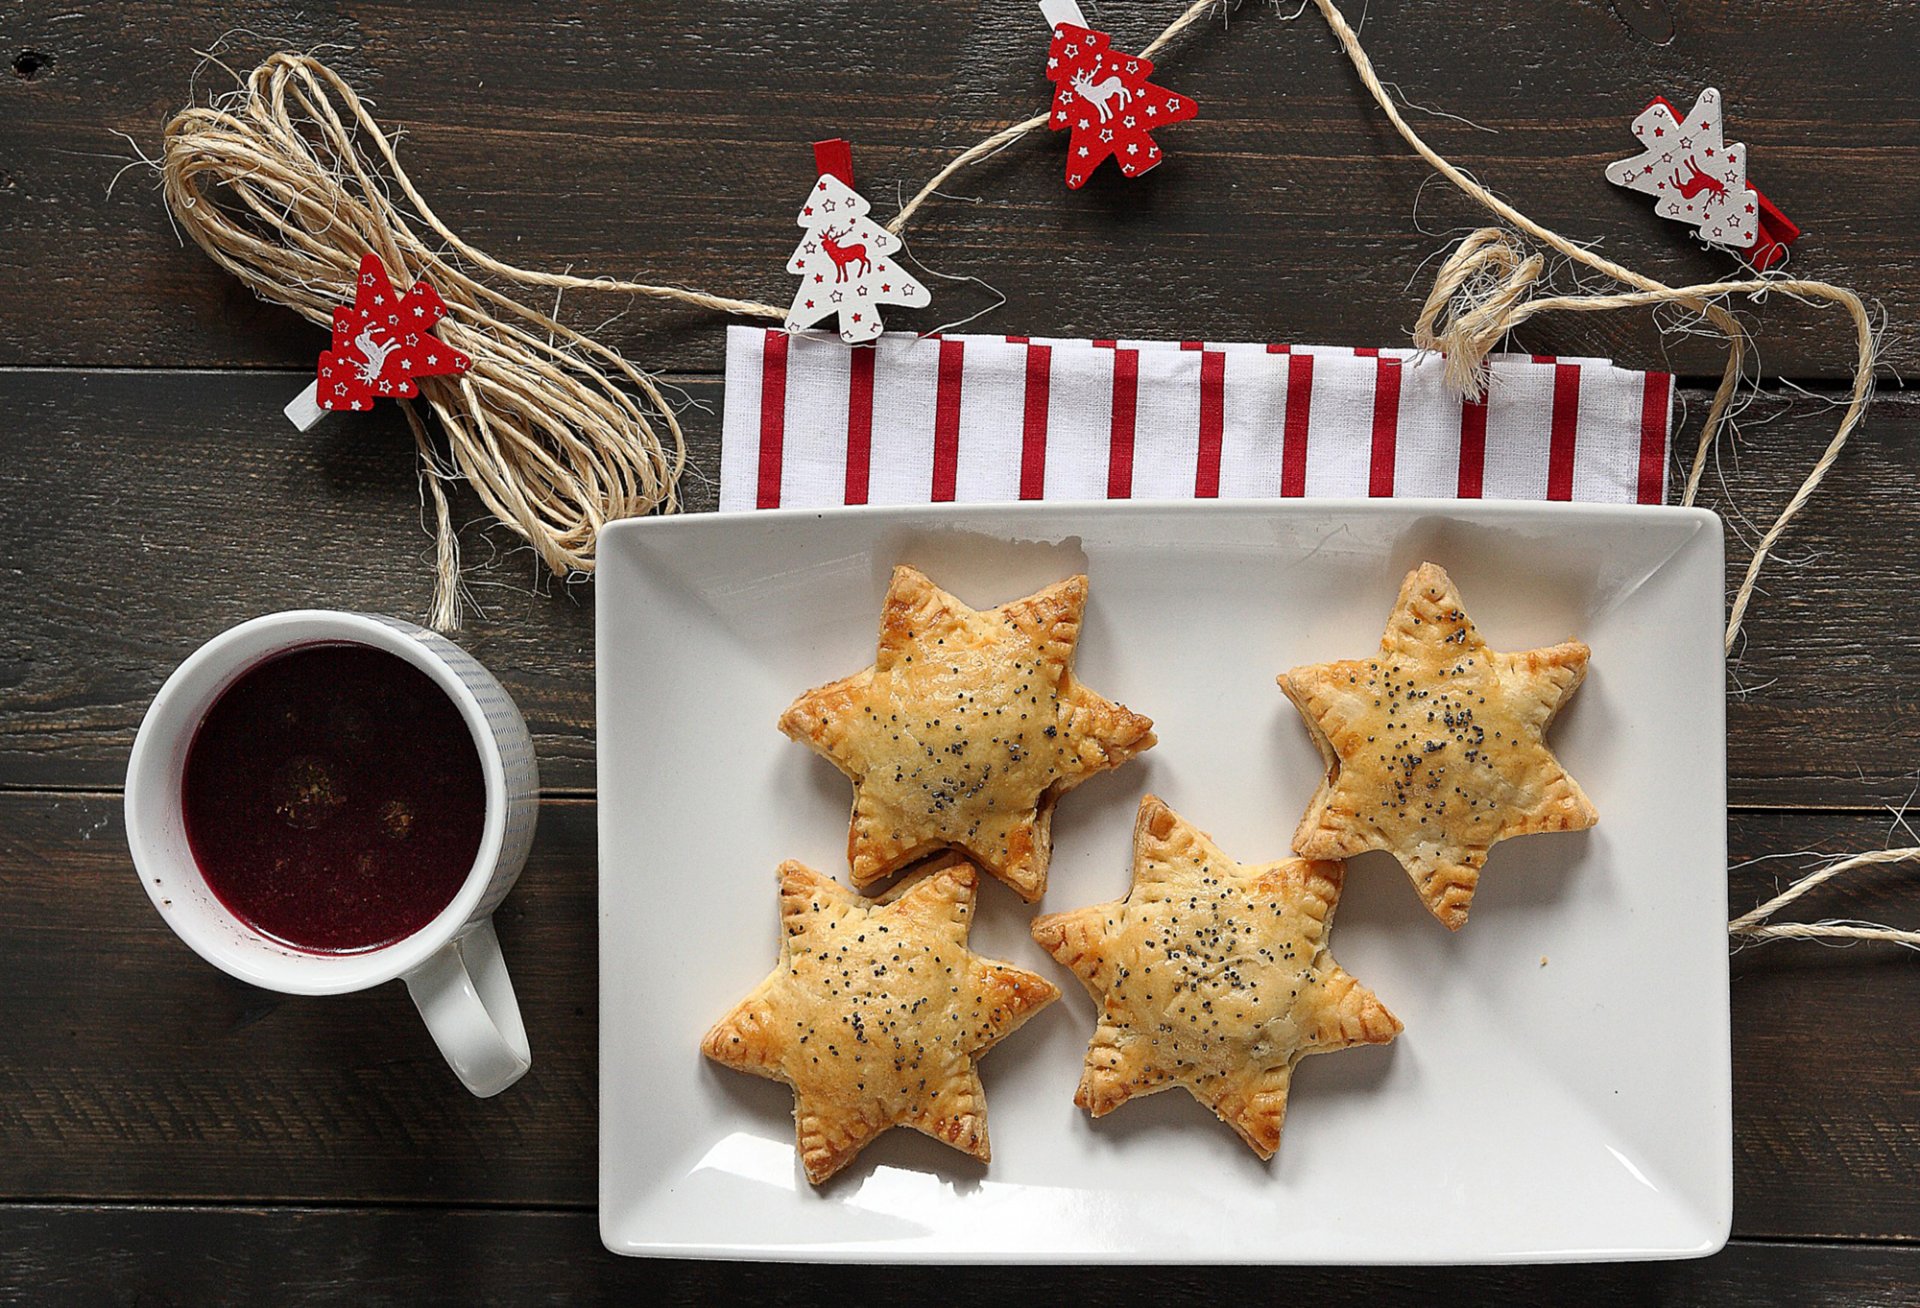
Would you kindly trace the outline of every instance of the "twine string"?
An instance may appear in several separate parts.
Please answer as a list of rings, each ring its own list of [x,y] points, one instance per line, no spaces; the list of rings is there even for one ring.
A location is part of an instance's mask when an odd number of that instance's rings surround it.
[[[1760,298],[1775,292],[1810,302],[1839,305],[1854,327],[1855,361],[1850,398],[1833,437],[1755,547],[1729,607],[1723,649],[1733,652],[1762,570],[1774,547],[1819,487],[1860,423],[1871,397],[1876,343],[1870,315],[1857,293],[1817,280],[1767,276],[1673,287],[1606,258],[1534,221],[1445,159],[1408,124],[1378,77],[1356,33],[1333,0],[1313,0],[1370,95],[1407,145],[1447,181],[1532,240],[1633,290],[1624,293],[1533,296],[1546,265],[1539,253],[1522,254],[1516,241],[1499,228],[1483,228],[1466,237],[1443,265],[1416,324],[1414,344],[1443,354],[1447,381],[1465,397],[1484,395],[1487,357],[1511,331],[1536,314],[1555,311],[1592,312],[1678,304],[1710,322],[1726,339],[1728,358],[1689,466],[1681,503],[1694,504],[1713,447],[1739,387],[1747,345],[1746,331],[1722,301],[1733,295]],[[1874,851],[1842,860],[1797,882],[1780,896],[1729,924],[1729,933],[1739,939],[1873,940],[1920,947],[1920,935],[1872,924],[1767,922],[1771,915],[1818,884],[1852,869],[1920,857],[1920,849]],[[956,172],[1046,123],[1045,114],[1006,128],[952,159],[904,208],[889,227],[898,234],[924,200]],[[1142,53],[1151,55],[1225,0],[1196,0]]]
[[[1746,333],[1721,301],[1732,295],[1759,297],[1775,292],[1808,301],[1840,305],[1855,328],[1856,357],[1850,399],[1833,438],[1755,548],[1730,606],[1724,639],[1727,651],[1734,650],[1761,571],[1777,542],[1820,485],[1862,419],[1872,394],[1875,341],[1870,315],[1857,293],[1822,281],[1767,276],[1674,288],[1608,259],[1538,223],[1479,184],[1433,150],[1403,118],[1375,72],[1356,34],[1332,0],[1314,0],[1369,93],[1405,142],[1443,177],[1510,225],[1563,256],[1637,290],[1626,294],[1527,297],[1540,269],[1522,278],[1529,265],[1509,252],[1494,254],[1499,235],[1483,229],[1454,253],[1441,277],[1457,262],[1452,278],[1462,287],[1471,286],[1474,274],[1493,273],[1497,293],[1450,316],[1452,332],[1416,337],[1415,345],[1446,351],[1450,378],[1465,370],[1479,377],[1486,354],[1503,335],[1537,313],[1559,310],[1582,312],[1678,304],[1706,317],[1728,340],[1728,359],[1689,471],[1682,503],[1693,504],[1711,450],[1739,384]],[[1466,389],[1477,396],[1478,381]]]
[[[1901,930],[1869,923],[1774,923],[1770,920],[1778,911],[1835,877],[1861,868],[1920,861],[1920,846],[1871,851],[1838,859],[1793,881],[1785,890],[1729,924],[1729,934],[1737,940],[1760,942],[1783,939],[1886,942],[1920,950],[1920,931]]]
[[[442,482],[463,476],[493,514],[528,541],[555,574],[592,571],[598,529],[615,518],[673,508],[686,445],[674,412],[652,379],[616,351],[475,278],[469,267],[517,287],[626,293],[744,317],[782,319],[778,307],[683,287],[528,270],[488,256],[443,224],[400,165],[393,142],[344,79],[312,57],[283,52],[270,56],[226,102],[184,110],[167,125],[162,167],[166,200],[182,228],[218,263],[263,297],[328,326],[334,305],[351,300],[361,253],[375,251],[399,281],[431,280],[450,310],[439,331],[474,361],[464,376],[421,378],[421,395],[446,431],[451,468],[438,459],[418,409],[403,401],[435,510],[436,584],[431,620],[442,629],[458,625],[460,604],[458,543]],[[1486,358],[1512,330],[1537,314],[1680,306],[1711,324],[1726,339],[1728,358],[1689,466],[1681,503],[1692,504],[1743,375],[1748,336],[1723,301],[1775,293],[1844,309],[1854,326],[1853,387],[1835,434],[1756,546],[1729,608],[1724,648],[1733,651],[1764,564],[1856,431],[1872,395],[1875,336],[1867,308],[1854,292],[1822,281],[1769,275],[1676,287],[1640,274],[1534,221],[1439,155],[1405,120],[1334,0],[1313,0],[1366,89],[1404,142],[1434,170],[1517,233],[1631,290],[1610,294],[1537,295],[1546,261],[1499,227],[1474,231],[1447,258],[1415,324],[1414,344],[1443,355],[1448,382],[1464,396],[1484,394]],[[1920,935],[1867,924],[1769,922],[1772,914],[1823,882],[1855,868],[1920,858],[1920,848],[1858,854],[1818,870],[1728,926],[1736,939],[1886,940],[1920,947]],[[1004,127],[947,161],[886,225],[897,236],[950,177],[1048,124],[1045,112]],[[1195,0],[1141,52],[1150,58],[1226,0]],[[410,211],[438,241],[430,246],[406,219]],[[361,151],[360,141],[372,142],[379,168]],[[395,204],[387,185],[397,188],[409,208]]]
[[[1827,475],[1863,417],[1872,394],[1875,338],[1867,307],[1853,291],[1822,281],[1765,276],[1676,288],[1598,254],[1534,220],[1493,193],[1433,149],[1406,120],[1378,76],[1356,33],[1333,0],[1313,0],[1371,97],[1406,144],[1446,180],[1516,230],[1561,255],[1635,290],[1622,294],[1533,296],[1546,266],[1541,255],[1520,253],[1515,241],[1498,228],[1483,228],[1467,237],[1443,265],[1416,325],[1414,345],[1443,355],[1447,381],[1460,394],[1477,400],[1484,394],[1487,357],[1511,331],[1536,314],[1552,311],[1589,312],[1676,304],[1708,320],[1726,340],[1728,356],[1688,468],[1681,503],[1694,504],[1711,453],[1738,390],[1747,349],[1747,332],[1722,301],[1731,296],[1761,297],[1773,292],[1840,306],[1853,322],[1856,352],[1852,391],[1833,438],[1755,547],[1730,604],[1723,644],[1730,653],[1736,646],[1761,573],[1772,550]],[[887,227],[898,236],[926,200],[957,172],[1048,123],[1044,112],[1000,130],[951,159],[904,205]],[[1149,58],[1227,0],[1195,0],[1141,52]]]

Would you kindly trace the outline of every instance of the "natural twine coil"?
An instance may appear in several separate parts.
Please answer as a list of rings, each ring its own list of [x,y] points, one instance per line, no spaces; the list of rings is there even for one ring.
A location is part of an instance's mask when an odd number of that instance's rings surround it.
[[[443,480],[465,476],[491,511],[529,542],[555,574],[592,570],[599,526],[616,518],[677,507],[675,485],[686,455],[675,413],[650,378],[615,351],[476,279],[468,267],[519,287],[611,291],[675,301],[725,314],[781,319],[776,306],[678,287],[532,271],[501,262],[468,245],[438,219],[401,168],[391,139],[344,80],[313,58],[282,52],[269,58],[227,100],[178,114],[167,126],[163,164],[167,200],[181,226],[217,261],[261,295],[327,325],[333,306],[351,299],[359,258],[372,249],[401,283],[428,278],[451,310],[440,332],[474,361],[465,376],[421,379],[422,394],[448,434],[451,468],[437,459],[415,406],[402,402],[425,466],[436,517],[437,581],[431,620],[443,629],[459,622],[459,563]],[[1854,327],[1855,369],[1849,399],[1833,438],[1755,547],[1729,608],[1724,644],[1732,652],[1765,561],[1856,431],[1872,395],[1875,334],[1867,308],[1853,291],[1816,280],[1767,275],[1676,287],[1648,278],[1537,223],[1439,155],[1408,125],[1334,0],[1313,0],[1369,93],[1402,139],[1439,174],[1531,241],[1631,289],[1611,294],[1535,295],[1547,263],[1506,230],[1485,227],[1464,239],[1443,265],[1416,324],[1414,344],[1443,354],[1449,380],[1464,396],[1484,393],[1486,358],[1512,330],[1537,314],[1678,306],[1710,323],[1727,340],[1728,360],[1690,463],[1681,502],[1692,504],[1742,378],[1748,337],[1724,301],[1777,294],[1842,307]],[[1920,860],[1920,849],[1890,849],[1844,858],[1808,875],[1728,927],[1737,939],[1883,940],[1920,948],[1920,933],[1856,923],[1768,924],[1771,915],[1830,878],[1858,867]],[[886,225],[897,235],[950,177],[1048,124],[1045,113],[1010,124],[947,161]],[[1141,51],[1149,58],[1216,9],[1228,11],[1235,0],[1195,0]],[[391,196],[390,185],[445,251],[426,244]],[[360,139],[371,142],[378,164],[361,151]]]
[[[470,246],[438,219],[400,164],[390,138],[345,80],[311,57],[278,52],[253,71],[243,88],[213,105],[183,110],[166,127],[161,165],[165,195],[177,222],[212,258],[260,295],[326,326],[336,305],[352,302],[361,255],[376,252],[401,286],[426,278],[450,310],[437,332],[473,361],[463,376],[421,378],[421,395],[446,434],[449,464],[437,457],[416,405],[402,402],[425,468],[436,519],[436,583],[429,621],[443,631],[459,624],[460,596],[457,536],[443,482],[457,476],[558,575],[592,570],[598,531],[608,520],[676,507],[676,483],[685,461],[684,438],[673,410],[650,377],[616,351],[479,280],[469,269],[527,288],[609,290],[675,299],[719,312],[779,317],[770,307],[668,287],[531,271],[501,262]]]

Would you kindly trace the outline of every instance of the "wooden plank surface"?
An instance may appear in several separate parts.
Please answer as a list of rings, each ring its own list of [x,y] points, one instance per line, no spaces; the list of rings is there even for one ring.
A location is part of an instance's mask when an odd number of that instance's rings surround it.
[[[160,680],[196,646],[224,627],[267,610],[314,605],[420,616],[429,599],[431,542],[424,532],[410,440],[397,412],[325,422],[302,435],[278,411],[304,382],[294,374],[0,370],[0,408],[14,423],[8,456],[0,462],[0,610],[13,616],[0,627],[0,786],[116,786],[135,727]],[[1750,618],[1729,707],[1729,759],[1735,803],[1858,806],[1903,801],[1913,789],[1920,707],[1900,683],[1920,644],[1920,607],[1907,543],[1920,528],[1920,401],[1890,394],[1781,550]],[[506,531],[476,524],[466,535],[474,592],[485,607],[460,638],[508,684],[532,723],[548,788],[577,794],[593,786],[591,587],[556,585]],[[1834,412],[1819,401],[1779,392],[1749,409],[1744,442],[1727,446],[1704,501],[1729,515],[1730,585],[1745,562],[1740,541],[1769,519],[1831,433]],[[686,412],[695,473],[685,481],[690,508],[712,507],[717,469],[719,386],[697,379],[686,390],[709,409]],[[462,520],[478,520],[479,504],[462,494]],[[1707,397],[1694,388],[1682,396],[1696,415]]]
[[[596,1182],[597,1021],[594,804],[584,800],[548,800],[532,862],[498,922],[535,1048],[535,1069],[512,1092],[484,1102],[458,1092],[400,986],[332,1000],[282,997],[225,978],[172,939],[140,890],[127,861],[117,796],[0,794],[0,866],[20,870],[0,904],[0,1029],[10,1034],[0,1069],[0,1199],[272,1201],[593,1206]],[[1802,945],[1747,950],[1733,960],[1736,1233],[1748,1237],[1920,1239],[1920,1194],[1910,1181],[1920,1146],[1920,1094],[1911,1071],[1911,1014],[1920,1008],[1920,970],[1898,949],[1835,951]],[[1735,858],[1796,849],[1853,850],[1885,842],[1886,819],[1777,813],[1740,815],[1731,831]],[[1911,920],[1911,873],[1891,869],[1809,903],[1814,914]],[[1766,896],[1786,865],[1762,864],[1734,876],[1729,907],[1741,911]]]
[[[0,1209],[0,1283],[33,1288],[32,1302],[85,1304],[274,1302],[367,1307],[394,1304],[712,1304],[716,1283],[729,1286],[729,1300],[767,1306],[879,1302],[922,1293],[928,1274],[911,1268],[698,1263],[617,1258],[600,1250],[591,1214],[543,1212],[182,1208],[133,1211],[39,1205]],[[1813,1302],[1860,1308],[1905,1308],[1920,1274],[1920,1250],[1884,1245],[1855,1248],[1804,1244],[1748,1244],[1711,1260],[1590,1266],[1384,1269],[1363,1272],[1333,1268],[941,1268],[941,1302],[1198,1303],[1273,1301],[1283,1285],[1285,1300],[1327,1308],[1367,1308],[1389,1300],[1593,1308],[1656,1302],[1669,1308],[1729,1308]],[[134,1285],[165,1286],[157,1295],[135,1298]]]
[[[430,556],[406,431],[395,413],[295,434],[278,414],[322,342],[317,330],[248,294],[171,231],[152,173],[119,170],[184,101],[232,83],[193,52],[214,45],[241,71],[274,47],[316,49],[372,96],[424,191],[453,226],[493,253],[534,267],[648,277],[780,301],[811,138],[844,133],[881,215],[954,152],[1039,104],[1038,21],[1028,0],[825,9],[814,0],[670,0],[548,9],[391,0],[331,8],[281,0],[71,5],[15,0],[0,28],[0,402],[0,858],[0,1303],[246,1301],[699,1302],[737,1293],[774,1304],[925,1291],[910,1272],[620,1261],[598,1252],[594,1229],[596,1044],[591,586],[558,587],[461,497],[479,616],[462,637],[529,711],[548,788],[540,845],[500,924],[536,1047],[536,1069],[512,1093],[484,1102],[459,1094],[399,987],[333,1000],[288,999],[228,981],[170,938],[132,879],[115,794],[137,718],[166,671],[211,633],[259,611],[310,604],[419,615]],[[1200,98],[1202,119],[1166,133],[1170,162],[1145,184],[1062,192],[1059,140],[1028,140],[951,184],[910,230],[915,254],[940,273],[981,276],[1009,298],[978,330],[1379,344],[1404,341],[1440,250],[1483,217],[1403,152],[1313,14],[1251,2],[1161,56],[1162,81]],[[1415,111],[1434,144],[1541,220],[1653,275],[1684,282],[1737,270],[1600,178],[1646,98],[1720,86],[1759,185],[1807,228],[1792,270],[1857,286],[1899,324],[1919,312],[1920,84],[1911,74],[1920,8],[1877,0],[1553,0],[1371,0],[1362,33],[1383,74],[1411,99],[1494,130]],[[1750,949],[1733,958],[1736,1244],[1706,1262],[1595,1268],[1288,1272],[1289,1294],[1333,1305],[1450,1294],[1473,1302],[1910,1303],[1920,1280],[1920,1091],[1911,1032],[1920,972],[1899,950]],[[1769,575],[1730,680],[1729,741],[1735,857],[1909,842],[1883,810],[1914,791],[1920,601],[1911,585],[1920,404],[1890,389]],[[1734,566],[1830,433],[1848,346],[1832,318],[1778,298],[1752,315],[1770,385],[1723,456],[1704,501],[1727,515]],[[687,415],[696,469],[716,472],[720,324],[693,312],[578,295],[568,308],[646,366],[674,372],[706,409]],[[942,1273],[943,1290],[1133,1301],[1272,1296],[1271,1271],[982,1271]],[[1657,337],[1643,314],[1530,326],[1521,345],[1712,376],[1720,361],[1710,341]],[[1809,901],[1807,914],[1913,923],[1912,874],[1893,868]],[[1140,45],[1179,5],[1094,6],[1122,44]],[[935,307],[900,323],[929,328],[990,304],[978,285],[940,282]],[[1737,869],[1729,909],[1750,907],[1799,863]],[[1920,339],[1897,329],[1886,340],[1887,377],[1920,363]],[[692,477],[689,507],[712,507],[713,483]]]
[[[0,86],[0,364],[188,366],[310,365],[316,332],[252,298],[172,232],[150,172],[119,173],[138,147],[153,155],[169,113],[233,82],[194,54],[215,44],[241,73],[278,46],[319,50],[377,101],[384,123],[405,130],[406,163],[442,217],[485,250],[540,268],[648,278],[785,303],[794,201],[811,177],[809,139],[850,136],[861,183],[884,214],[960,149],[1043,104],[1042,25],[1030,0],[865,7],[856,22],[824,20],[816,0],[654,0],[644,11],[598,4],[551,16],[517,7],[388,1],[332,10],[282,3],[72,5],[32,0],[9,8],[8,40],[34,57]],[[1247,2],[1160,57],[1166,83],[1199,97],[1202,119],[1165,133],[1170,162],[1138,186],[1105,176],[1069,201],[1062,191],[1060,140],[1028,140],[953,182],[911,230],[914,253],[942,274],[983,277],[1009,298],[983,329],[1045,334],[1393,344],[1405,340],[1446,233],[1484,220],[1395,139],[1314,14],[1284,22],[1291,7]],[[1632,153],[1627,124],[1654,93],[1689,101],[1707,83],[1724,90],[1733,134],[1753,147],[1755,180],[1807,229],[1792,268],[1858,288],[1900,321],[1920,310],[1920,266],[1909,255],[1920,216],[1920,81],[1910,74],[1920,9],[1857,0],[1821,5],[1492,0],[1474,6],[1374,0],[1363,33],[1380,71],[1417,104],[1473,118],[1486,132],[1439,115],[1411,115],[1436,145],[1541,221],[1659,278],[1713,281],[1737,268],[1602,179],[1605,162]],[[607,336],[652,368],[709,372],[720,362],[713,321],[695,312],[639,304]],[[1762,312],[1766,369],[1805,380],[1843,376],[1851,361],[1843,330],[1778,298]],[[1661,350],[1643,315],[1529,327],[1528,345],[1656,362]],[[1140,46],[1179,8],[1176,3],[1113,5],[1104,16],[1122,45]],[[992,302],[981,288],[948,282],[914,326],[954,321]],[[1675,339],[1671,360],[1691,375],[1718,371],[1709,343]],[[1912,371],[1920,341],[1892,334],[1885,362]],[[1673,13],[1671,38],[1660,23],[1622,21],[1636,8]],[[580,309],[590,322],[628,305],[601,297]]]

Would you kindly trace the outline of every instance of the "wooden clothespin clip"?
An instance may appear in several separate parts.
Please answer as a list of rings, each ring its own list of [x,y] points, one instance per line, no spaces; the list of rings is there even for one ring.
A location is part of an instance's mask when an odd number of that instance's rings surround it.
[[[377,398],[412,398],[418,394],[416,377],[466,372],[471,359],[435,336],[431,330],[448,312],[440,296],[423,280],[398,295],[379,256],[368,252],[360,263],[354,305],[334,309],[332,347],[319,356],[315,380],[284,408],[287,417],[304,432],[331,411],[369,411]]]
[[[836,318],[840,337],[849,344],[871,342],[884,329],[879,309],[882,303],[918,307],[931,303],[930,293],[897,263],[901,240],[869,217],[871,204],[854,189],[850,143],[836,138],[813,143],[817,178],[795,220],[807,232],[788,261],[787,271],[802,278],[785,321],[787,331],[800,331],[831,317]]]

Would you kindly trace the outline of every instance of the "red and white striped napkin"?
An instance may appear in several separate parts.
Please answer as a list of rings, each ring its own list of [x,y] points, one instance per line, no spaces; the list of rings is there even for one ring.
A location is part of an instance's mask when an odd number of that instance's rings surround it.
[[[1495,355],[1486,401],[1465,404],[1443,386],[1441,358],[1405,350],[1197,342],[1097,341],[966,335],[884,334],[872,348],[849,348],[829,334],[732,327],[728,333],[720,504],[723,510],[863,504],[1212,497],[1445,497],[1657,504],[1665,501],[1672,376],[1620,369],[1603,359]]]

